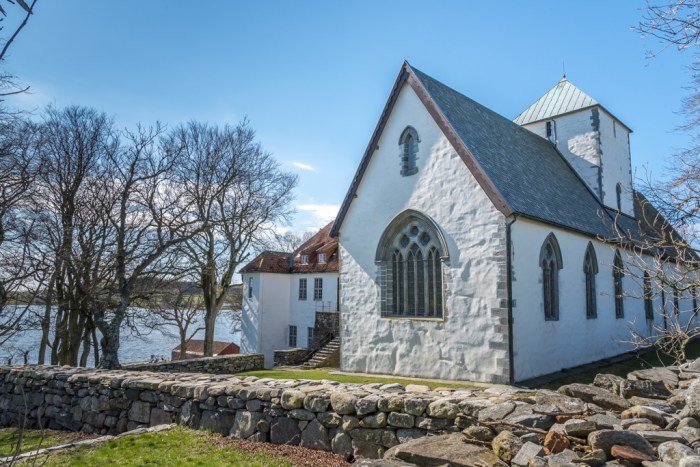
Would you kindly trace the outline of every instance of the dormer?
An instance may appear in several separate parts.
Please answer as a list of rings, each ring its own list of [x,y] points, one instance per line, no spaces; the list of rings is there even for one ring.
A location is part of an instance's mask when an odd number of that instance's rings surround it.
[[[550,141],[566,159],[569,163],[603,204],[612,209],[633,216],[632,182],[629,137],[631,130],[595,100],[575,86],[564,77],[551,89],[516,118],[514,122]]]

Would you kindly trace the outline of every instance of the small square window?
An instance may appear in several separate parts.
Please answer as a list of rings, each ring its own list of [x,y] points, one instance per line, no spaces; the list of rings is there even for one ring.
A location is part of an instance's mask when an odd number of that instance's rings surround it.
[[[324,253],[320,253],[318,256],[318,262],[321,263],[326,263],[326,254]]]
[[[308,255],[301,255],[301,264],[308,264]]]

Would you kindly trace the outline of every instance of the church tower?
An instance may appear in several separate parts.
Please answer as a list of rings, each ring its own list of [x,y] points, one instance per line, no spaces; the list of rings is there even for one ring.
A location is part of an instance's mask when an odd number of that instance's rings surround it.
[[[543,96],[524,111],[515,119],[516,123],[551,142],[578,173],[592,191],[604,205],[627,215],[634,216],[629,136],[631,130],[595,100],[575,86],[564,77]]]

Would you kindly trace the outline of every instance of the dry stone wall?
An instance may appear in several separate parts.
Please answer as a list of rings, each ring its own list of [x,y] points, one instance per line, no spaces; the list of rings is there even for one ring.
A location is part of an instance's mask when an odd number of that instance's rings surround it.
[[[624,465],[658,461],[653,466],[700,465],[700,360],[681,368],[636,371],[624,378],[611,375],[598,375],[593,385],[571,384],[555,390],[526,390],[501,385],[472,391],[399,384],[346,384],[329,381],[281,380],[225,375],[100,370],[50,366],[0,367],[0,426],[13,426],[26,415],[27,425],[105,434],[117,434],[129,430],[173,422],[249,440],[295,445],[380,460],[363,461],[360,465],[479,465],[545,466],[550,465]]]
[[[230,355],[189,359],[155,363],[144,363],[128,364],[124,367],[130,370],[141,370],[159,372],[185,372],[215,374],[233,374],[247,371],[264,370],[264,356],[261,354],[241,354],[239,355]]]

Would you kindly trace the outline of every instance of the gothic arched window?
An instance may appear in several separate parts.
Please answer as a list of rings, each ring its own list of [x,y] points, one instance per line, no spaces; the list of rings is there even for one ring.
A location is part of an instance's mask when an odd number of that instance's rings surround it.
[[[589,242],[586,251],[584,259],[583,268],[585,279],[586,314],[587,319],[597,318],[596,290],[596,281],[595,277],[598,272],[598,267],[597,260],[594,248],[591,242]]]
[[[649,274],[646,270],[643,276],[643,289],[644,299],[645,319],[652,321],[654,320],[653,303],[653,295],[651,282]]]
[[[613,266],[614,293],[615,299],[615,315],[618,320],[624,318],[624,293],[622,279],[624,276],[624,265],[619,251],[616,251]]]
[[[622,199],[622,187],[621,183],[617,183],[616,188],[616,192],[617,210],[619,211],[623,210],[621,209]]]
[[[558,278],[558,272],[563,266],[560,249],[554,233],[550,233],[541,248],[540,255],[540,266],[542,270],[543,295],[545,320],[559,320],[559,301]]]
[[[385,230],[377,250],[376,258],[381,295],[380,299],[382,316],[442,318],[444,313],[443,300],[443,264],[447,259],[447,248],[441,233],[433,221],[418,212],[410,210],[398,215]]]
[[[417,168],[416,163],[419,139],[416,131],[413,127],[409,126],[404,129],[401,135],[399,142],[402,150],[400,155],[401,157],[401,175],[406,176],[417,173]]]

